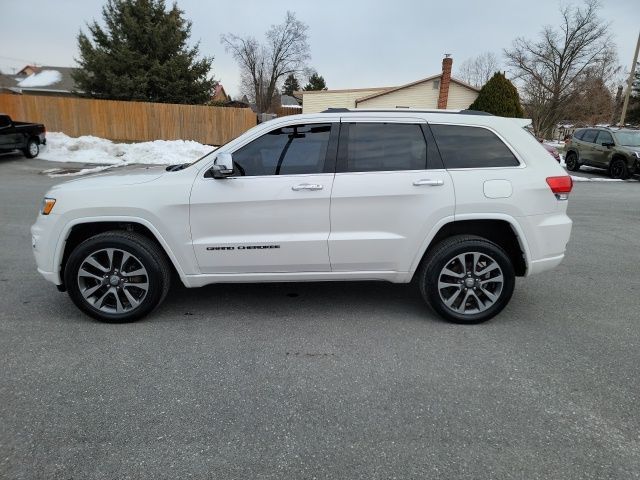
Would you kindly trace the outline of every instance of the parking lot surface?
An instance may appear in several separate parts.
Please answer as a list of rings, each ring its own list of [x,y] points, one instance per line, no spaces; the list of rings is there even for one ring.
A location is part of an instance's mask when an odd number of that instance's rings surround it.
[[[0,160],[0,478],[13,479],[285,479],[433,478],[444,479],[640,479],[640,185],[636,182],[576,183],[568,207],[575,226],[565,262],[554,271],[518,281],[512,301],[503,313],[488,323],[471,326],[446,324],[429,311],[412,286],[377,283],[337,283],[217,285],[191,290],[174,285],[165,304],[143,322],[120,325],[100,324],[81,314],[67,297],[37,274],[31,252],[29,229],[46,188],[60,181],[39,173],[53,164],[6,154]]]

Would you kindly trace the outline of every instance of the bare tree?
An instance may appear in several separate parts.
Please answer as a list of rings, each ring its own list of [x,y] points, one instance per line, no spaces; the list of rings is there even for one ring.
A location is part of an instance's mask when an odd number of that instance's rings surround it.
[[[229,33],[221,36],[221,43],[225,46],[227,51],[232,53],[239,65],[241,72],[242,90],[251,100],[255,101],[259,113],[268,112],[271,108],[279,86],[288,75],[303,71],[306,61],[310,58],[307,37],[308,26],[297,19],[294,13],[288,11],[284,23],[277,25],[272,25],[266,34],[266,42],[262,44],[252,37],[242,37]]]
[[[467,83],[477,87],[482,87],[500,68],[498,60],[495,54],[491,52],[484,52],[476,57],[468,59],[461,63],[457,75],[459,78]]]
[[[540,40],[533,42],[520,37],[514,41],[512,49],[504,51],[508,64],[512,68],[512,72],[520,86],[527,114],[531,116],[536,135],[549,136],[567,106],[571,103],[582,86],[586,85],[591,78],[602,78],[606,83],[608,75],[612,75],[618,62],[609,24],[603,22],[598,16],[599,4],[597,0],[586,0],[582,6],[565,6],[560,9],[562,20],[560,26],[556,28],[549,26],[544,27],[540,34]]]

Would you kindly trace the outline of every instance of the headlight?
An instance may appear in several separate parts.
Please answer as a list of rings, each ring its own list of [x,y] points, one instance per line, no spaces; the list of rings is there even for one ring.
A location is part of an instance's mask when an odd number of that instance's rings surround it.
[[[44,197],[41,208],[41,213],[44,215],[49,215],[49,214],[52,210],[56,202],[56,199]]]
[[[636,158],[640,159],[640,152],[636,151],[633,152],[633,153]]]

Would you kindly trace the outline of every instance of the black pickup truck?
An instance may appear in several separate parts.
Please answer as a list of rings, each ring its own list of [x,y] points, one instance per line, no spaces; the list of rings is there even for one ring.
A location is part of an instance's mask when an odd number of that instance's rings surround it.
[[[40,145],[46,144],[46,130],[44,125],[40,124],[13,121],[8,115],[0,114],[0,153],[16,150],[22,151],[27,158],[33,158],[38,155]]]

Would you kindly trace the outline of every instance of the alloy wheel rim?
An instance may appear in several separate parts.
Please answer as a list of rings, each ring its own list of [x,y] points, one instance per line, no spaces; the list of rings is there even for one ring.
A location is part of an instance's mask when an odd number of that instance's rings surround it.
[[[77,277],[77,281],[80,292],[86,302],[101,312],[112,314],[127,313],[134,310],[140,306],[146,297],[149,289],[149,276],[146,269],[140,260],[132,254],[124,250],[115,248],[104,248],[90,254],[81,262]]]
[[[469,315],[484,312],[496,303],[500,297],[504,287],[504,276],[501,268],[494,258],[484,253],[478,252],[465,252],[451,258],[444,266],[438,275],[438,292],[441,300],[447,308],[458,314]]]
[[[29,146],[29,151],[31,155],[36,155],[38,151],[38,147],[36,143],[35,142],[31,142]]]

